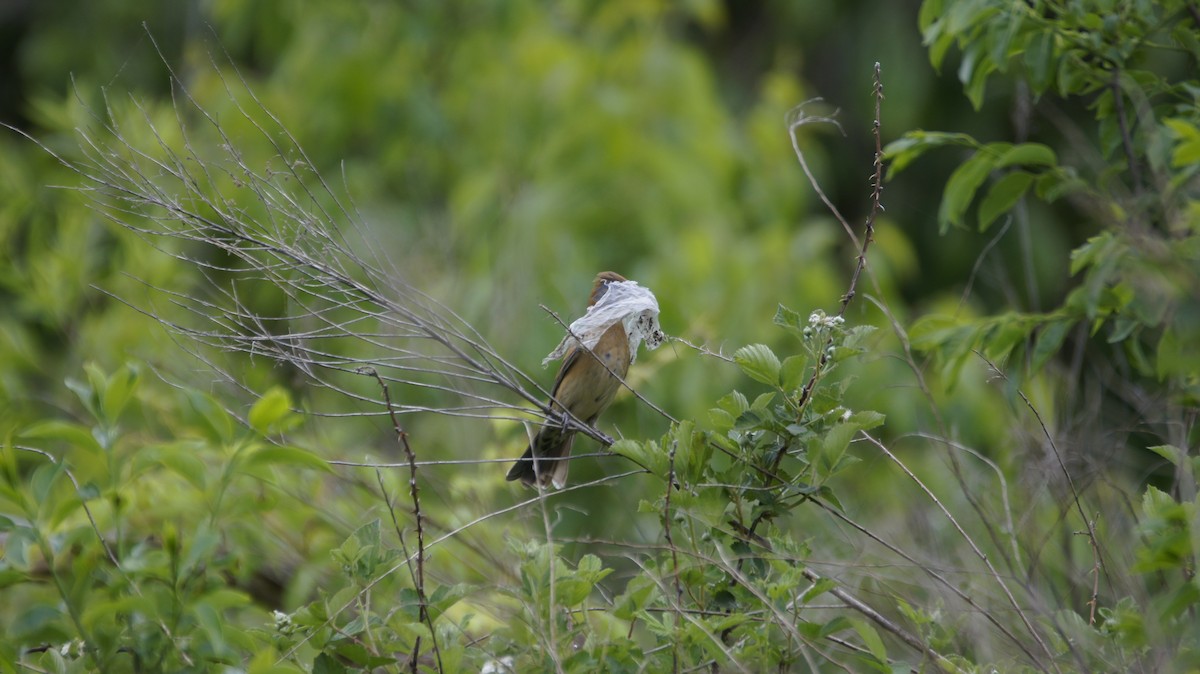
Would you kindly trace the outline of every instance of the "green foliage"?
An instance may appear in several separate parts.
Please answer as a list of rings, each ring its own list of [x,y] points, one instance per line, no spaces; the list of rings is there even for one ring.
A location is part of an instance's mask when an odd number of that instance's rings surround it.
[[[65,668],[125,671],[146,668],[173,670],[238,662],[264,644],[243,629],[266,618],[249,593],[235,581],[261,571],[261,561],[248,556],[257,545],[247,535],[247,518],[274,517],[273,499],[248,495],[265,488],[265,497],[281,471],[306,470],[309,464],[295,459],[271,461],[272,467],[256,458],[269,451],[255,435],[229,432],[221,442],[207,425],[196,440],[164,441],[124,428],[148,425],[138,368],[127,366],[109,375],[94,366],[87,367],[87,380],[67,382],[87,414],[87,422],[47,421],[31,425],[4,447],[0,499],[6,531],[4,572],[10,596],[34,609],[6,617],[5,634],[26,648],[45,642],[67,645],[29,650],[18,658],[28,666],[43,667],[56,661]],[[159,399],[154,408],[176,418],[181,411]],[[219,419],[224,413],[211,406],[207,421]],[[198,428],[186,422],[174,432]]]
[[[775,526],[816,503],[841,508],[828,482],[858,460],[847,451],[858,434],[883,424],[883,415],[869,411],[852,412],[841,405],[841,385],[821,385],[844,362],[862,352],[869,327],[844,328],[844,320],[816,311],[804,322],[796,312],[780,306],[775,322],[798,339],[802,352],[782,359],[761,343],[740,348],[733,359],[748,377],[770,387],[752,401],[737,389],[722,398],[710,413],[706,430],[689,421],[678,422],[656,443],[619,442],[613,450],[638,461],[660,480],[662,495],[640,505],[643,512],[659,513],[668,549],[640,565],[643,581],[631,581],[617,605],[616,616],[643,626],[661,642],[671,645],[671,667],[686,668],[730,660],[753,670],[799,663],[803,649],[831,636],[863,642],[860,664],[887,672],[888,652],[875,629],[863,621],[811,613],[807,607],[837,585],[807,568],[808,543]]]
[[[1145,422],[1150,436],[1197,439],[1193,410],[1200,391],[1200,368],[1187,344],[1200,343],[1200,325],[1192,318],[1200,307],[1200,269],[1194,129],[1200,121],[1195,74],[1198,59],[1194,9],[1184,2],[1075,2],[1015,3],[929,0],[922,5],[920,23],[933,65],[941,67],[953,45],[962,50],[958,75],[973,106],[983,107],[987,82],[1007,78],[1028,89],[1040,110],[1083,96],[1092,122],[1070,130],[1072,143],[1049,147],[1042,143],[983,143],[957,133],[910,132],[886,149],[893,178],[932,148],[963,147],[971,153],[949,177],[937,219],[944,235],[950,226],[963,226],[974,202],[980,232],[1002,220],[1024,226],[1032,217],[1045,218],[1048,211],[1025,209],[1028,196],[1047,204],[1065,200],[1088,217],[1087,238],[1071,252],[1068,271],[1077,281],[1050,312],[1006,311],[974,316],[968,312],[932,313],[919,319],[909,331],[912,346],[941,362],[940,378],[949,389],[963,380],[964,367],[981,359],[997,366],[1010,391],[1037,412],[1018,387],[1027,384],[1057,389],[1052,380],[1061,352],[1069,347],[1089,362],[1077,387],[1104,386],[1118,392],[1139,388],[1163,406]],[[1113,586],[1092,599],[1089,620],[1065,614],[1059,617],[1070,638],[1078,639],[1081,668],[1126,669],[1153,658],[1170,657],[1173,672],[1194,667],[1194,640],[1175,641],[1173,635],[1196,633],[1194,618],[1182,616],[1195,601],[1194,572],[1195,539],[1187,524],[1196,477],[1188,451],[1166,443],[1149,448],[1169,461],[1180,490],[1173,495],[1146,485],[1136,528],[1139,544],[1132,561],[1116,553],[1121,543],[1101,536],[1092,543],[1097,587]],[[1119,420],[1095,419],[1086,422],[1113,429]],[[1125,575],[1163,573],[1155,583]],[[1109,368],[1123,372],[1119,380],[1098,372]],[[1091,156],[1079,149],[1084,139],[1092,143]]]
[[[29,105],[7,116],[67,162],[81,162],[76,128],[117,135],[148,155],[191,143],[213,204],[301,234],[305,229],[264,204],[229,157],[267,175],[306,208],[337,210],[305,180],[345,185],[363,230],[339,232],[357,250],[391,260],[402,276],[452,309],[518,368],[537,362],[560,336],[537,305],[574,315],[593,271],[611,267],[656,290],[667,331],[693,342],[731,345],[732,356],[675,344],[638,358],[627,383],[671,416],[670,420],[623,393],[600,427],[618,437],[608,458],[582,457],[562,493],[517,492],[495,465],[525,448],[529,430],[516,419],[402,414],[399,438],[368,376],[313,387],[306,373],[253,354],[213,353],[204,333],[164,341],[159,323],[187,325],[179,298],[198,298],[218,322],[233,268],[224,250],[201,250],[106,223],[76,186],[79,177],[30,142],[0,139],[0,669],[16,671],[958,671],[1190,671],[1200,667],[1196,569],[1200,307],[1200,48],[1193,2],[926,0],[915,18],[887,2],[865,16],[835,3],[763,6],[522,1],[464,8],[451,3],[213,3],[198,10],[218,36],[214,47],[165,18],[105,3],[67,17],[38,4],[18,52]],[[884,130],[939,124],[971,132],[909,131],[886,146],[889,183],[864,275],[844,316],[830,317],[854,259],[807,191],[782,127],[786,111],[811,95],[797,73],[817,62],[856,71],[863,35],[886,52]],[[861,82],[852,73],[820,94],[848,110],[845,141],[807,128],[796,142],[838,206],[865,199]],[[251,318],[270,324],[302,301],[265,283],[236,286]],[[962,115],[921,60],[901,61],[905,36],[924,40],[932,66],[956,74],[974,115]],[[162,63],[130,28],[144,17],[206,119],[169,91]],[[275,114],[306,149],[302,159],[257,132]],[[246,390],[222,388],[180,355],[180,345],[239,382]],[[310,315],[297,330],[356,321],[358,307]],[[134,208],[109,213],[140,228],[162,212]],[[417,408],[436,394],[395,386],[395,399]],[[380,354],[368,349],[333,355],[368,364]],[[267,110],[245,104],[240,77]],[[122,44],[98,51],[92,33]]]
[[[1108,343],[1122,345],[1131,366],[1141,375],[1174,380],[1173,387],[1187,399],[1195,399],[1200,366],[1180,345],[1200,340],[1200,325],[1171,318],[1200,308],[1194,289],[1200,282],[1200,229],[1195,211],[1195,163],[1190,159],[1194,128],[1200,121],[1195,82],[1185,76],[1157,73],[1144,69],[1161,54],[1176,49],[1196,60],[1194,29],[1182,3],[1021,3],[928,1],[922,7],[921,26],[935,66],[942,63],[951,44],[963,49],[960,76],[973,103],[979,108],[987,80],[1024,64],[1012,74],[1039,96],[1052,92],[1063,98],[1093,93],[1094,145],[1107,162],[1100,168],[1061,165],[1055,151],[1041,143],[981,143],[963,134],[911,132],[886,148],[892,177],[930,149],[948,146],[968,147],[972,154],[949,176],[937,216],[941,230],[965,224],[968,211],[979,194],[978,223],[981,232],[1009,213],[1030,193],[1048,204],[1065,197],[1084,204],[1098,233],[1072,252],[1070,272],[1081,280],[1055,312],[1038,315],[1018,314],[961,320],[932,317],[914,330],[914,344],[937,353],[955,372],[968,353],[983,348],[991,358],[1002,358],[1037,332],[1029,366],[1036,372],[1062,344],[1071,324],[1084,323],[1092,334],[1106,327]]]

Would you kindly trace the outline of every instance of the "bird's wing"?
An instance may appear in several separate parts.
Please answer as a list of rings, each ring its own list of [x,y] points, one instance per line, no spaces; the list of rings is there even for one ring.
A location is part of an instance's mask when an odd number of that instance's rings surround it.
[[[573,367],[583,354],[581,348],[577,345],[570,350],[565,356],[562,364],[556,376],[551,392],[552,399],[557,399],[559,388],[567,372]]]

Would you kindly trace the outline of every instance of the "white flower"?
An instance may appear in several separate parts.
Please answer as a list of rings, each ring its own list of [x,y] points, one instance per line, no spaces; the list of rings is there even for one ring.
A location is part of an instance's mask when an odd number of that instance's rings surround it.
[[[808,322],[810,326],[820,328],[830,328],[844,324],[844,319],[840,316],[827,316],[823,310],[815,310],[809,317]]]
[[[513,656],[505,656],[497,660],[492,660],[485,663],[480,674],[503,674],[516,671],[513,668],[515,661]]]
[[[275,610],[272,614],[275,630],[281,634],[288,635],[294,631],[295,627],[290,614]]]

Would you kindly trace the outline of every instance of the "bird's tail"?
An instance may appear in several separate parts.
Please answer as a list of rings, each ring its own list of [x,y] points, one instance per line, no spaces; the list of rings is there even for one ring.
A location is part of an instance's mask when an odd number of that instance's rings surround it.
[[[521,480],[525,485],[534,486],[540,483],[543,488],[552,485],[559,490],[566,485],[569,463],[567,459],[570,455],[575,433],[556,426],[544,426],[524,453],[516,462],[506,476],[507,481]]]

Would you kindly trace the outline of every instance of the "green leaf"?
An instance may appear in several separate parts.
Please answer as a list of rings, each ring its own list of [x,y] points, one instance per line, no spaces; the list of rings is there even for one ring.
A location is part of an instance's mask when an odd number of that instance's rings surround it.
[[[999,362],[1005,360],[1015,347],[1023,341],[1028,335],[1033,326],[1031,322],[1025,316],[1008,313],[1001,316],[997,316],[983,338],[984,354],[991,360]]]
[[[815,581],[802,595],[800,599],[800,603],[805,605],[829,591],[837,587],[837,582],[830,578],[822,577]]]
[[[19,643],[22,637],[32,634],[39,634],[47,630],[53,630],[57,634],[69,634],[74,632],[65,632],[60,625],[66,614],[66,610],[55,605],[51,602],[36,602],[31,605],[10,608],[16,615],[9,625],[5,635],[6,639],[12,639]],[[50,653],[58,655],[57,649],[50,649]],[[65,666],[59,671],[67,671]]]
[[[72,494],[65,494],[61,497],[53,501],[54,508],[42,508],[44,522],[50,528],[56,528],[67,518],[79,510],[83,502],[82,495]],[[91,491],[95,492],[94,486]]]
[[[943,235],[951,225],[962,226],[966,211],[972,202],[977,192],[995,165],[995,156],[988,152],[979,151],[957,168],[947,181],[938,215],[939,230]]]
[[[1012,147],[1001,155],[996,164],[996,168],[1001,168],[1020,165],[1027,166],[1043,166],[1052,167],[1057,165],[1057,158],[1055,152],[1048,146],[1038,143],[1023,143]]]
[[[1006,175],[991,186],[987,194],[981,203],[979,210],[979,232],[985,232],[998,217],[1009,210],[1022,198],[1034,179],[1034,175],[1021,171],[1017,171]]]
[[[959,133],[912,131],[907,133],[901,138],[894,141],[885,146],[883,150],[885,160],[888,164],[888,175],[889,179],[900,172],[920,156],[930,149],[949,145],[967,147],[975,149],[979,148],[979,143],[968,135]]]
[[[314,659],[312,670],[313,674],[344,674],[351,671],[334,656],[322,652]]]
[[[722,409],[717,408],[709,409],[709,418],[711,426],[714,430],[725,431],[732,429],[735,419],[730,413]]]
[[[133,464],[135,471],[140,472],[152,467],[162,466],[183,478],[198,490],[204,491],[206,485],[207,471],[205,463],[197,455],[205,446],[199,442],[180,442],[166,445],[153,446],[144,448],[134,455]]]
[[[624,593],[616,600],[613,615],[622,620],[630,620],[639,613],[658,596],[658,587],[653,580],[643,575],[638,575],[631,578],[625,588]]]
[[[1178,467],[1184,465],[1185,461],[1187,457],[1187,453],[1181,449],[1172,445],[1157,445],[1148,447],[1148,449],[1168,460],[1174,465]]]
[[[1064,98],[1070,98],[1073,94],[1082,93],[1090,88],[1087,70],[1078,66],[1078,60],[1070,58],[1059,58],[1056,81],[1058,85],[1058,94]]]
[[[224,444],[230,442],[233,436],[233,421],[223,407],[212,397],[194,390],[187,390],[185,394],[190,410],[193,414],[191,421],[198,424],[206,433],[209,439],[219,444]]]
[[[926,351],[938,349],[949,342],[959,340],[973,331],[972,327],[956,317],[944,314],[929,314],[916,320],[909,331],[909,338],[913,347],[920,351]]]
[[[940,73],[940,69],[946,54],[951,46],[955,44],[955,38],[954,34],[947,32],[935,30],[930,30],[923,33],[923,40],[929,47],[930,62],[934,69]],[[930,28],[940,28],[940,25],[936,24]]]
[[[460,601],[473,589],[471,585],[462,583],[451,585],[439,585],[428,598],[427,607],[431,620],[437,621],[447,610]]]
[[[202,525],[186,538],[185,549],[178,573],[181,578],[190,574],[199,566],[206,565],[210,562],[215,550],[221,541],[221,535],[214,531],[207,523]]]
[[[1065,338],[1075,322],[1064,319],[1051,322],[1044,326],[1038,333],[1032,355],[1030,366],[1034,372],[1040,371],[1049,358],[1058,352]]]
[[[738,349],[734,354],[734,359],[746,375],[759,382],[773,386],[778,386],[781,364],[778,358],[768,346],[761,344],[751,344]]]
[[[224,654],[227,649],[224,633],[227,623],[221,618],[221,614],[214,608],[203,602],[198,602],[191,607],[191,614],[208,640],[208,647],[220,654]]]
[[[591,553],[583,555],[577,565],[576,572],[598,580],[612,571],[610,570],[605,570],[599,557]]]
[[[1048,203],[1052,203],[1070,192],[1087,189],[1087,184],[1079,178],[1069,169],[1060,169],[1043,173],[1037,177],[1035,185],[1035,192],[1038,198]]]
[[[596,583],[611,573],[613,569],[604,569],[598,557],[587,553],[581,559],[577,568],[573,572],[559,576],[556,585],[556,600],[566,607],[575,607],[583,603],[590,595]]]
[[[794,334],[800,334],[806,326],[806,322],[802,316],[797,312],[779,304],[775,315],[773,318],[773,323],[778,326],[783,327]]]
[[[880,426],[886,421],[886,415],[877,411],[869,410],[865,410],[853,413],[847,423],[855,425],[861,430],[869,430]]]
[[[127,364],[114,373],[107,381],[102,391],[101,407],[109,423],[116,423],[131,398],[136,388],[139,376],[137,368],[131,365]]]
[[[921,30],[925,30],[936,21],[941,19],[944,11],[944,4],[943,0],[925,0],[921,6],[918,15],[918,25]]]
[[[30,580],[30,576],[21,570],[10,568],[0,567],[0,590],[16,585],[25,583]]]
[[[35,469],[30,480],[31,494],[35,503],[44,506],[51,502],[50,491],[57,482],[64,469],[62,462],[44,464]]]
[[[1172,154],[1171,163],[1173,167],[1179,168],[1200,162],[1200,129],[1185,120],[1177,119],[1166,119],[1165,123],[1178,140]]]
[[[247,669],[247,674],[302,674],[303,670],[290,663],[280,661],[280,655],[272,648],[266,648],[259,651],[251,660]]]
[[[430,632],[426,624],[411,618],[407,611],[403,613],[398,613],[388,622],[388,626],[392,628],[400,638],[404,640],[407,644],[413,644],[418,639],[424,639],[427,643],[430,637]],[[354,670],[360,672],[363,670]]]
[[[887,664],[887,651],[878,633],[872,626],[862,619],[854,618],[850,618],[850,623],[863,641],[871,655],[881,664]]]
[[[96,402],[96,406],[93,411],[97,413],[97,419],[110,422],[115,421],[105,415],[102,398],[105,391],[108,387],[108,378],[99,365],[93,362],[90,362],[84,365],[84,369],[87,376],[92,399]]]
[[[780,375],[780,384],[785,391],[794,391],[800,388],[806,381],[808,358],[804,355],[794,355],[785,359],[782,364]]]
[[[851,440],[860,430],[857,424],[843,423],[832,427],[827,432],[823,440],[820,459],[824,470],[828,473],[835,467],[845,452]]]
[[[254,404],[249,413],[248,420],[253,429],[264,435],[274,430],[279,430],[278,427],[286,424],[285,420],[291,415],[291,403],[290,396],[281,387],[273,387]]]
[[[1186,380],[1200,375],[1200,352],[1188,338],[1180,335],[1178,326],[1171,325],[1165,328],[1159,341],[1156,354],[1156,372],[1161,381],[1170,378],[1180,380]]]
[[[744,395],[736,390],[719,399],[717,402],[718,407],[735,417],[743,413],[750,408],[750,404]]]
[[[1189,25],[1186,21],[1176,25],[1172,33],[1172,37],[1176,40],[1178,44],[1188,52],[1193,60],[1200,60],[1200,36],[1198,36],[1193,25]]]
[[[624,457],[645,468],[655,475],[665,480],[668,468],[667,456],[655,442],[641,442],[630,439],[619,439],[608,449],[618,455]]]
[[[758,430],[764,427],[771,418],[769,411],[750,409],[737,417],[734,427],[737,430]]]
[[[281,445],[264,446],[250,453],[243,465],[248,468],[265,465],[285,465],[328,472],[332,472],[331,468],[325,460],[308,450],[293,446]]]
[[[1117,241],[1111,231],[1087,239],[1086,243],[1072,251],[1069,274],[1073,276],[1086,267],[1098,264],[1111,258],[1114,251],[1120,251],[1124,249]]]
[[[995,62],[986,57],[986,53],[982,46],[975,48],[968,48],[964,53],[959,70],[960,81],[965,85],[965,93],[975,110],[981,110],[987,82],[989,75],[996,70]]]
[[[21,432],[21,437],[26,438],[52,439],[64,441],[75,447],[89,450],[95,452],[102,452],[103,449],[90,430],[78,424],[57,420],[49,420],[34,424]]]
[[[769,412],[769,406],[775,397],[776,393],[772,391],[768,391],[763,393],[756,397],[749,409]]]
[[[707,443],[705,435],[695,431],[693,422],[689,420],[683,420],[673,425],[669,435],[671,443],[675,450],[675,472],[678,480],[682,480],[686,483],[695,483],[703,473],[703,469],[708,463],[713,450],[712,446]]]
[[[92,387],[88,384],[72,378],[68,378],[64,382],[68,389],[74,392],[93,418],[98,420],[102,418],[102,414],[98,404],[96,393]]]
[[[1035,93],[1040,94],[1045,92],[1053,83],[1053,77],[1056,72],[1055,61],[1058,57],[1053,48],[1055,36],[1053,30],[1044,30],[1029,40],[1024,56],[1024,63],[1029,72],[1030,82]]]

